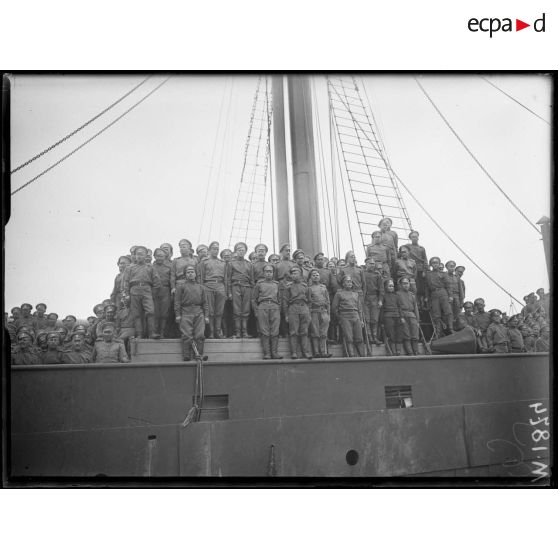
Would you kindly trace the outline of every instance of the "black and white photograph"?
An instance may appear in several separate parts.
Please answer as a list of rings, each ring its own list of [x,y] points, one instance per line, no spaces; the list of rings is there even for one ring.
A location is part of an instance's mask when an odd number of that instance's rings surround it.
[[[548,486],[551,481],[552,202],[552,75],[532,72],[408,72],[270,73],[13,73],[4,75],[8,122],[9,213],[4,225],[4,366],[9,414],[5,479],[25,485],[67,481],[100,486],[125,480],[147,485],[164,480],[194,484],[204,481],[268,485],[318,483],[405,484]]]

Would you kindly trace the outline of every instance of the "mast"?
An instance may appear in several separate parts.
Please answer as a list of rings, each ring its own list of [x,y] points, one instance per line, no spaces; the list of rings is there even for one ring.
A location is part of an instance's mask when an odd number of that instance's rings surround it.
[[[282,75],[273,75],[272,80],[273,135],[275,176],[276,203],[278,227],[278,235],[279,245],[286,243],[290,243],[290,228],[289,207],[288,180],[286,150],[285,125],[284,103],[283,82],[284,76]]]
[[[316,174],[313,132],[312,111],[309,76],[299,75],[289,75],[288,82],[289,117],[293,171],[293,191],[297,246],[311,257],[321,250],[321,239],[319,217],[319,209]]]

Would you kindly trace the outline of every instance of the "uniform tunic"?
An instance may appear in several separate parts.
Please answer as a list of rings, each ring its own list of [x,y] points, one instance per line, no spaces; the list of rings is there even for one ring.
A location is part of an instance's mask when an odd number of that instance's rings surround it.
[[[459,281],[459,277],[454,274],[452,275],[448,273],[446,275],[448,288],[448,295],[453,298],[452,303],[451,301],[450,305],[452,309],[452,313],[455,317],[460,313],[464,299],[464,297]]]
[[[183,339],[187,341],[192,339],[199,340],[204,340],[205,318],[209,316],[209,303],[207,289],[203,286],[194,282],[187,281],[178,285],[175,295],[174,308],[176,318],[180,318],[180,329]]]
[[[227,290],[227,295],[232,295],[232,305],[233,317],[236,319],[247,319],[250,313],[251,299],[251,291],[254,284],[254,269],[252,264],[248,260],[236,258],[229,262],[226,268],[226,275],[225,282]]]
[[[285,286],[284,295],[282,301],[284,315],[288,315],[289,323],[289,333],[291,336],[302,335],[307,335],[310,323],[309,298],[309,288],[306,283],[302,282],[293,282]]]
[[[165,328],[171,308],[171,284],[170,280],[172,264],[165,260],[161,264],[153,263],[153,269],[158,276],[161,284],[160,288],[153,291],[154,308],[155,326],[155,330],[162,335],[165,333]]]
[[[448,330],[453,332],[453,316],[452,309],[449,302],[449,283],[447,273],[436,270],[437,271],[428,271],[426,277],[427,295],[430,299],[430,304],[432,317],[438,335],[443,336],[442,318]]]
[[[493,350],[497,353],[505,353],[509,352],[509,338],[508,329],[503,324],[492,323],[488,326],[486,334],[489,350]]]
[[[372,244],[366,247],[366,251],[367,257],[373,258],[375,262],[377,261],[382,263],[383,274],[384,280],[391,277],[391,261],[389,252],[385,245],[381,244]]]
[[[90,352],[84,348],[79,351],[72,349],[63,352],[61,359],[62,364],[84,364],[92,362],[92,356]]]
[[[39,351],[35,347],[31,346],[26,348],[16,345],[14,349],[11,354],[11,363],[14,365],[32,365],[41,364],[41,359]]]
[[[143,329],[141,320],[142,312],[148,317],[154,315],[154,306],[152,290],[160,288],[160,281],[151,264],[132,264],[124,270],[122,282],[123,291],[130,294],[130,309],[134,318],[138,335],[141,335]]]
[[[115,340],[108,342],[103,340],[95,342],[92,355],[92,361],[95,363],[125,363],[130,361],[126,353],[125,347],[123,343]]]
[[[405,319],[405,323],[400,323],[400,327],[402,339],[407,340],[418,340],[419,336],[419,313],[415,295],[409,291],[400,290],[396,293],[397,303],[400,313],[400,318]]]
[[[199,264],[199,273],[198,282],[206,287],[207,291],[209,308],[209,318],[218,318],[223,315],[225,300],[226,300],[225,277],[226,263],[218,258],[208,257]],[[219,323],[216,327],[220,327]]]
[[[310,331],[310,336],[315,337],[326,338],[330,321],[330,300],[328,291],[325,284],[319,283],[317,284],[310,284],[308,288],[310,307],[311,320]]]
[[[366,287],[366,294],[364,298],[364,312],[365,320],[370,323],[373,333],[375,333],[380,313],[380,308],[379,304],[384,294],[384,284],[382,274],[374,270],[370,271],[364,271],[364,275]]]
[[[402,278],[407,278],[410,282],[410,288],[411,292],[416,293],[417,289],[416,285],[417,267],[415,261],[411,259],[406,259],[400,258],[395,261],[395,277],[397,281]]]
[[[333,275],[329,269],[325,268],[317,268],[316,266],[315,270],[318,271],[320,277],[319,282],[325,286],[327,290],[330,294],[334,295],[338,288],[337,277]]]
[[[47,323],[48,319],[46,315],[41,316],[43,317],[38,316],[34,316],[32,323],[33,324],[33,328],[35,332],[36,333],[41,330],[45,330],[47,326]]]
[[[508,327],[508,332],[510,343],[510,352],[525,352],[525,346],[522,334],[517,328]]]
[[[63,352],[59,348],[51,349],[47,349],[41,352],[41,363],[50,365],[51,364],[58,364],[62,363],[62,358]]]
[[[333,313],[337,316],[346,342],[351,344],[353,343],[358,344],[363,342],[362,330],[361,326],[362,316],[358,293],[344,289],[337,291],[334,297],[331,309]]]
[[[401,343],[400,312],[398,302],[397,293],[393,292],[385,292],[382,301],[382,306],[380,316],[385,329],[386,336],[392,341],[396,343]]]
[[[256,261],[252,263],[252,272],[255,285],[259,280],[265,280],[264,267],[271,264],[267,263],[269,262],[256,260]],[[276,266],[272,266],[274,267],[274,278],[276,275]]]
[[[176,289],[177,283],[184,283],[186,280],[186,267],[190,265],[197,269],[198,262],[197,258],[190,256],[181,256],[174,259],[171,263],[170,279],[170,283],[171,289]]]
[[[405,245],[405,246],[410,252],[409,258],[414,260],[417,265],[416,283],[417,287],[417,294],[421,297],[426,296],[425,283],[425,276],[428,269],[428,262],[426,252],[424,247],[410,243]]]
[[[258,323],[260,333],[264,336],[270,336],[274,337],[279,335],[280,314],[279,291],[279,282],[272,280],[262,280],[255,284],[252,294],[252,304]]]

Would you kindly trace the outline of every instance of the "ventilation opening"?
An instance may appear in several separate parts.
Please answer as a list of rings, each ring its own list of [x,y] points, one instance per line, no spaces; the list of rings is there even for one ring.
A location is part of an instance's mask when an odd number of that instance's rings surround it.
[[[346,454],[346,461],[348,465],[353,466],[357,464],[359,459],[359,455],[357,451],[355,450],[349,450]]]
[[[157,436],[155,435],[148,435],[148,440],[156,440],[157,438]]]
[[[412,394],[412,390],[411,386],[385,386],[386,408],[390,409],[401,408],[406,408],[413,407]]]
[[[202,405],[201,406],[200,421],[217,421],[229,419],[229,397],[227,393],[226,395],[207,395],[203,397]],[[193,402],[194,404],[194,397]]]

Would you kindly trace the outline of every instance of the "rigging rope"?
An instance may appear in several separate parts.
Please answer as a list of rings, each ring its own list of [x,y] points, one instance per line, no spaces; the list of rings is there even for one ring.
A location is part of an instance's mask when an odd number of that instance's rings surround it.
[[[66,155],[57,161],[42,172],[15,190],[11,194],[12,196],[26,187],[51,170],[67,159],[83,147],[89,143],[108,129],[139,105],[150,96],[163,86],[172,76],[170,76],[145,95],[137,102],[99,131]]]
[[[484,275],[493,283],[497,286],[511,298],[517,302],[523,307],[524,305],[486,272],[452,239],[414,195],[389,163],[389,168],[397,180],[403,187],[411,197],[449,241]],[[367,138],[368,137],[366,132],[357,121],[361,130]]]
[[[469,154],[489,179],[504,196],[508,201],[520,214],[535,231],[540,234],[539,230],[529,219],[513,201],[498,184],[467,146],[451,125],[431,98],[417,78],[415,76],[414,78],[417,84],[444,122]]]
[[[135,91],[148,80],[153,76],[149,75],[129,91],[99,113],[71,132],[27,161],[12,170],[10,174],[13,174],[44,155],[80,131],[103,115]]]
[[[523,104],[505,91],[499,87],[483,76],[478,76],[482,79],[509,98],[519,105],[538,118],[550,126],[550,122],[545,119]]]

